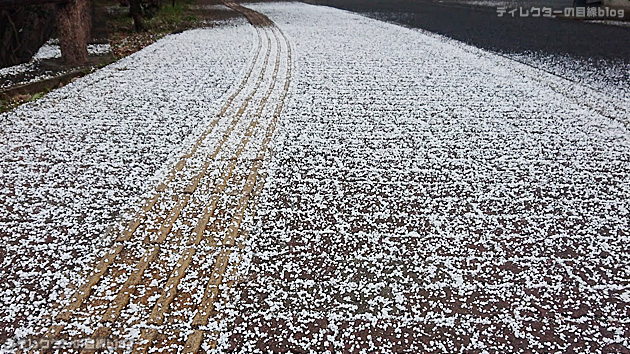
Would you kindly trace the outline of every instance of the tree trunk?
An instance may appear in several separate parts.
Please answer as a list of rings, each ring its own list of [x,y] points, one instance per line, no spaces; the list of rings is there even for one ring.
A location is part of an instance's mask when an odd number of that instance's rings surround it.
[[[86,63],[88,59],[87,45],[89,38],[91,19],[88,0],[76,0],[74,2],[58,5],[57,14],[57,31],[59,38],[60,47],[63,61],[70,65],[81,65]]]
[[[145,30],[143,21],[142,16],[142,11],[140,3],[140,0],[131,0],[129,1],[130,5],[130,14],[134,21],[135,29],[135,30],[139,32]]]

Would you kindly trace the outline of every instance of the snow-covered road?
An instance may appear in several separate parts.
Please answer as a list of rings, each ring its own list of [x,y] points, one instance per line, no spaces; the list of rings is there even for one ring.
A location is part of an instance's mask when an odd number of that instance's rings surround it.
[[[241,352],[292,349],[296,351],[449,353],[462,352],[584,352],[623,351],[630,336],[630,134],[622,122],[628,119],[629,102],[604,103],[597,94],[552,76],[458,42],[332,9],[296,4],[251,6],[274,20],[295,45],[296,57],[294,83],[276,142],[275,152],[250,239],[248,268],[237,288],[240,298],[229,311],[235,324],[224,335],[224,347]]]
[[[32,333],[50,313],[48,306],[71,292],[82,280],[92,259],[100,256],[126,223],[133,216],[158,183],[207,128],[244,71],[254,49],[255,32],[243,18],[229,25],[169,36],[146,49],[53,92],[42,99],[26,104],[11,112],[0,115],[0,326],[0,343],[13,336],[23,337]]]
[[[322,353],[387,352],[439,353],[466,352],[623,352],[630,349],[630,134],[628,127],[630,102],[607,96],[532,68],[455,41],[333,9],[297,3],[247,4],[270,18],[275,25],[257,14],[228,26],[170,36],[139,53],[2,117],[1,174],[1,324],[4,337],[37,332],[39,322],[79,339],[112,322],[113,334],[137,340],[137,351],[151,346],[192,351],[249,352],[285,351]],[[174,186],[162,188],[146,213],[139,208],[154,186],[165,179]],[[95,279],[86,266],[112,249],[115,257],[102,257],[103,272]],[[144,216],[137,232],[119,231],[138,212]],[[93,295],[78,292],[70,302],[68,295],[94,279]],[[66,315],[57,316],[56,302],[61,300]]]

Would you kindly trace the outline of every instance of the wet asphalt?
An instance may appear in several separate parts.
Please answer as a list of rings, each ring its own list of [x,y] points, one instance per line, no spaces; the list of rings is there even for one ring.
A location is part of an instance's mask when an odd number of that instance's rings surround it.
[[[555,18],[545,18],[498,16],[496,7],[486,6],[475,6],[463,3],[452,3],[423,0],[314,0],[317,4],[330,6],[364,14],[383,20],[398,23],[410,27],[423,29],[450,37],[478,47],[503,53],[519,53],[534,52],[546,55],[560,55],[589,60],[595,63],[603,61],[618,61],[630,63],[630,26],[613,26],[574,20]],[[567,1],[551,2],[547,5],[555,9],[562,9],[567,5]]]

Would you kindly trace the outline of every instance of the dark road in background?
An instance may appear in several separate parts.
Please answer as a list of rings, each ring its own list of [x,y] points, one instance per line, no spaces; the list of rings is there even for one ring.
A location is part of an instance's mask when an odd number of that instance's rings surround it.
[[[362,13],[381,19],[438,33],[486,49],[502,52],[543,52],[553,54],[566,54],[577,57],[597,59],[617,59],[630,61],[630,27],[613,26],[563,19],[510,17],[506,15],[499,18],[495,7],[476,6],[421,0],[316,0],[320,4]]]
[[[415,28],[419,28],[443,35],[485,49],[507,55],[533,66],[541,67],[558,75],[588,84],[599,90],[612,87],[625,93],[630,92],[630,22],[625,26],[619,26],[556,18],[511,17],[507,15],[498,18],[496,6],[490,0],[483,3],[487,6],[474,6],[479,3],[438,2],[423,0],[315,0],[315,3],[360,13],[367,16]],[[562,9],[566,6],[571,6],[571,1],[531,2],[521,5],[525,7],[546,5],[556,9]],[[523,53],[530,57],[522,58]],[[558,63],[558,58],[562,59],[562,63]],[[512,5],[510,9],[518,5]]]

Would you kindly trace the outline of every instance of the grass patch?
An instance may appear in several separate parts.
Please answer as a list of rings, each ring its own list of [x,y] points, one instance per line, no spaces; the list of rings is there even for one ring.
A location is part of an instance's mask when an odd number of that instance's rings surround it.
[[[8,98],[4,98],[0,99],[0,113],[3,113],[12,110],[20,105],[28,102],[35,101],[45,96],[51,90],[46,88],[46,90],[38,92],[31,94],[26,94],[16,95]]]
[[[110,23],[111,37],[110,42],[112,51],[116,58],[121,58],[137,51],[158,40],[168,34],[202,26],[203,22],[197,14],[193,7],[197,4],[195,0],[188,0],[184,2],[177,3],[173,6],[171,2],[166,2],[153,14],[147,9],[147,15],[144,20],[146,31],[138,32],[134,30],[133,20],[127,16],[120,16],[114,19]]]

